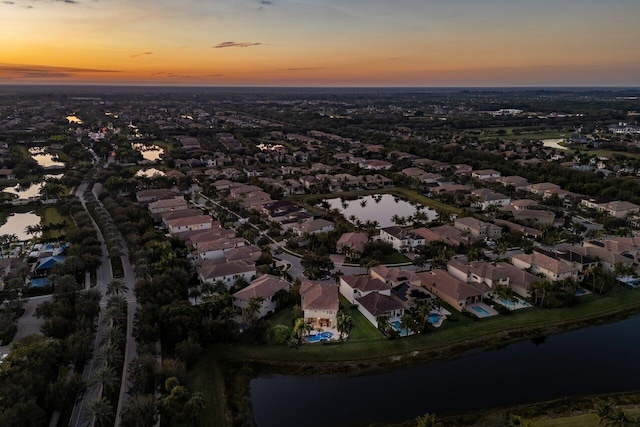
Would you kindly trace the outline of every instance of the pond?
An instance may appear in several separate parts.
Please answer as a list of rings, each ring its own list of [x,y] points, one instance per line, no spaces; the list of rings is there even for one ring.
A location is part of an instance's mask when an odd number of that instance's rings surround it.
[[[83,123],[81,119],[74,115],[65,116],[69,123],[81,124]]]
[[[337,425],[362,425],[375,422],[386,423],[411,419],[426,413],[454,413],[509,406],[575,395],[600,394],[640,390],[640,337],[640,315],[615,323],[592,327],[551,336],[539,342],[526,341],[510,345],[502,349],[476,353],[452,361],[401,369],[381,374],[361,376],[288,376],[284,375],[262,376],[251,381],[250,392],[256,423],[260,427],[299,425],[301,420],[306,427]]]
[[[333,208],[337,209],[349,220],[353,216],[363,222],[368,220],[373,221],[377,221],[381,228],[396,225],[392,220],[393,215],[397,215],[403,217],[408,217],[413,215],[418,211],[424,212],[427,216],[429,221],[435,220],[437,214],[435,210],[418,205],[411,204],[407,201],[389,194],[373,194],[375,195],[362,196],[354,200],[349,200],[338,198],[324,200]]]
[[[6,222],[0,227],[0,235],[9,234],[14,234],[22,241],[32,239],[30,238],[40,236],[40,232],[35,233],[35,235],[30,235],[25,232],[26,227],[40,224],[41,218],[36,214],[32,212],[25,213],[13,213],[8,217]]]
[[[38,183],[32,183],[27,186],[22,186],[19,184],[14,187],[6,188],[3,191],[17,196],[17,200],[27,200],[31,198],[36,198],[40,196],[40,191],[45,184],[43,181]]]
[[[137,144],[132,144],[132,148],[136,150],[140,151],[144,159],[151,162],[155,162],[159,160],[164,153],[164,150],[158,146],[153,144],[149,145],[139,143]]]
[[[46,168],[61,168],[65,166],[65,164],[57,159],[54,155],[47,153],[45,148],[41,147],[33,147],[28,149],[31,156],[41,167]]]
[[[560,150],[567,150],[569,149],[565,146],[560,145],[560,143],[564,143],[566,139],[543,139],[542,142],[544,147],[557,149]]]
[[[138,177],[142,177],[151,178],[156,177],[163,176],[167,175],[162,171],[154,168],[149,168],[147,169],[142,169],[137,172],[136,172],[135,176]]]

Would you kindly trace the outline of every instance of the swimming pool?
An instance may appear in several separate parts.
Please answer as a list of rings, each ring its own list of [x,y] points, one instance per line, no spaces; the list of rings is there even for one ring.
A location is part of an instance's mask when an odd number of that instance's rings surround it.
[[[471,309],[482,316],[483,317],[488,316],[491,314],[483,308],[479,306],[472,306]]]
[[[512,308],[516,306],[516,303],[513,301],[508,299],[502,298],[498,298],[498,301],[502,304],[507,307]]]
[[[332,332],[323,332],[312,335],[309,335],[307,338],[310,343],[312,343],[324,341],[328,340],[332,338],[333,334]]]
[[[441,317],[439,314],[429,314],[428,318],[427,319],[428,322],[433,325],[439,322]]]
[[[580,296],[585,295],[589,293],[591,293],[590,292],[583,288],[578,288],[575,293],[575,296]]]
[[[400,321],[394,321],[390,323],[390,324],[394,330],[398,332],[400,336],[402,336],[403,337],[408,335],[408,331],[406,328],[402,328],[401,323]]]
[[[29,285],[32,287],[37,288],[41,288],[47,286],[51,284],[49,280],[48,279],[43,277],[44,278],[35,278],[30,280]]]

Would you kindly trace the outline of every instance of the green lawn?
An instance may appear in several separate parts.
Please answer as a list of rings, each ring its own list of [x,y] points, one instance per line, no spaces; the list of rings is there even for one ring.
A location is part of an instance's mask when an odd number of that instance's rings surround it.
[[[198,391],[204,393],[206,407],[203,411],[199,425],[203,427],[222,427],[230,425],[226,417],[227,407],[227,400],[225,391],[224,380],[220,367],[214,358],[208,357],[202,357],[191,372],[189,379],[189,389],[192,391]]]
[[[482,345],[500,345],[510,341],[544,332],[544,328],[559,326],[556,330],[580,326],[580,322],[592,321],[603,316],[626,310],[637,310],[640,306],[640,291],[618,289],[603,297],[592,295],[583,298],[581,304],[575,307],[559,309],[531,309],[508,316],[497,316],[474,322],[464,318],[457,322],[447,322],[446,326],[426,334],[391,340],[381,337],[377,339],[355,339],[338,346],[302,346],[294,351],[287,348],[272,346],[238,345],[229,346],[221,344],[214,346],[220,356],[237,359],[279,361],[284,363],[293,362],[334,362],[365,361],[413,353],[412,357],[428,360],[444,352],[454,354]]]
[[[345,314],[350,315],[353,321],[354,327],[348,339],[348,342],[367,341],[384,339],[384,335],[356,309],[352,310],[351,305],[341,294],[340,297],[340,303]]]
[[[397,252],[395,252],[391,254],[386,256],[382,259],[382,264],[398,264],[411,262],[409,258],[402,254]]]
[[[46,233],[44,233],[43,238],[51,238],[51,239],[59,237],[61,235],[66,235],[75,228],[75,224],[70,216],[62,216],[56,208],[52,206],[49,206],[44,208],[36,209],[37,213],[41,216],[41,225],[46,226],[46,225],[58,223],[66,220],[66,227],[60,231],[56,230],[51,230]]]
[[[430,207],[436,210],[440,210],[451,213],[458,214],[462,213],[462,209],[449,205],[433,199],[427,197],[415,191],[409,189],[401,188],[397,188],[387,191],[391,194],[394,194],[399,196],[404,197],[416,203],[426,206]]]
[[[288,327],[292,327],[295,319],[293,308],[293,305],[289,305],[276,313],[268,320],[272,325],[276,325],[280,324],[284,325]]]

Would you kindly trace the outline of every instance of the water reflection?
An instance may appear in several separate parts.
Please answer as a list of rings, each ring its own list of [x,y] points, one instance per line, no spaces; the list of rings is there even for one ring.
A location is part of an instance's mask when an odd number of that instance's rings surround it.
[[[436,218],[437,214],[435,210],[418,205],[414,205],[406,201],[388,194],[373,194],[375,195],[364,196],[354,200],[350,200],[342,198],[328,199],[323,201],[322,205],[328,204],[328,208],[337,209],[348,219],[353,222],[352,217],[363,222],[370,220],[377,221],[380,227],[387,227],[395,225],[392,220],[395,214],[401,217],[409,217],[420,211],[424,212],[427,216],[428,221],[432,221]]]
[[[600,394],[638,390],[640,374],[640,340],[637,332],[640,328],[640,315],[616,323],[587,328],[548,337],[544,343],[528,341],[510,345],[503,349],[477,353],[452,361],[398,370],[381,374],[354,377],[342,376],[265,376],[252,380],[250,390],[256,424],[261,427],[300,425],[302,419],[306,427],[337,425],[364,425],[368,423],[398,422],[427,413],[453,413],[508,406],[581,394]]]
[[[28,149],[31,156],[41,167],[46,168],[60,168],[65,166],[65,164],[59,161],[58,158],[53,155],[46,152],[46,148],[42,147],[33,147]]]
[[[140,151],[144,159],[148,161],[155,162],[159,160],[164,153],[164,150],[158,146],[153,144],[149,145],[138,143],[136,144],[132,144],[132,148],[136,150]]]
[[[165,176],[166,175],[163,171],[153,168],[149,168],[147,169],[142,169],[138,171],[135,175],[137,177],[144,177],[149,178]]]
[[[9,234],[14,234],[22,241],[31,239],[33,237],[39,237],[41,233],[37,232],[32,235],[26,232],[26,228],[29,226],[35,226],[40,224],[41,218],[36,214],[32,212],[26,213],[13,213],[7,218],[7,222],[0,226],[0,235]]]

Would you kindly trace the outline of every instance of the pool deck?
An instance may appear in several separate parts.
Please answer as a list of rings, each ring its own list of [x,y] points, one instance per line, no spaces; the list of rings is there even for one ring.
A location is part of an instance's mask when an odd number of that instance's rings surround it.
[[[478,303],[469,304],[465,306],[465,310],[469,312],[479,318],[484,318],[494,316],[500,314],[496,310],[487,305],[481,302],[476,302]],[[476,312],[473,307],[477,307],[485,310],[488,314]]]
[[[515,297],[516,301],[512,301],[511,300],[512,304],[506,304],[499,299],[497,298],[494,299],[495,302],[505,307],[509,310],[512,311],[520,309],[527,308],[531,307],[531,304],[530,304],[524,300],[518,297]]]

